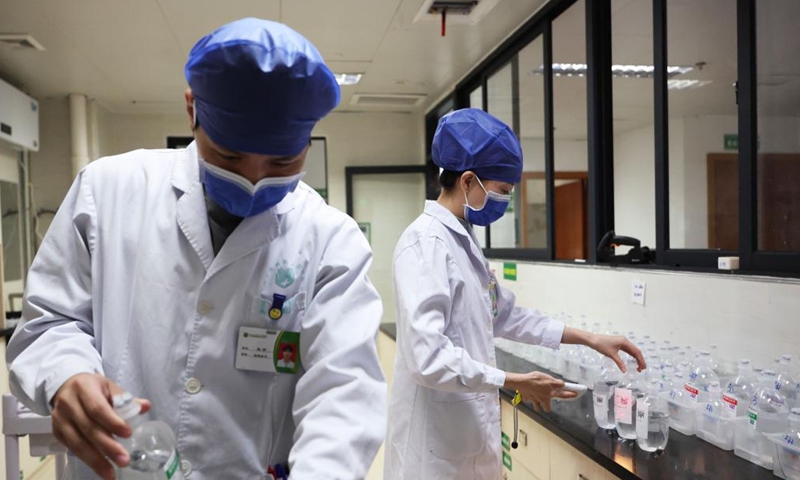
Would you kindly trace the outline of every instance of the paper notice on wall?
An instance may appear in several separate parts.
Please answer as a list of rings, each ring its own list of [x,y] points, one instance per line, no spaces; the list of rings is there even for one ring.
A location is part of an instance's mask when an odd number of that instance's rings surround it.
[[[645,306],[645,298],[646,284],[644,281],[634,280],[631,285],[631,303]]]

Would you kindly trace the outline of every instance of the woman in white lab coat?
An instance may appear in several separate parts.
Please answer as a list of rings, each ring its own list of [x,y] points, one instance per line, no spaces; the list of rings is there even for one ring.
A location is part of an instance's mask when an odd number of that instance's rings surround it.
[[[135,395],[176,433],[182,474],[192,480],[269,479],[268,470],[289,464],[292,479],[363,478],[384,436],[386,392],[374,342],[382,313],[380,298],[367,277],[372,257],[368,244],[353,220],[327,205],[315,191],[299,181],[314,124],[339,102],[338,84],[313,45],[283,24],[248,18],[221,27],[194,46],[186,66],[188,111],[196,141],[185,150],[140,150],[90,163],[75,180],[44,240],[28,276],[23,318],[8,347],[11,387],[16,396],[40,415],[52,414],[55,434],[81,461],[69,461],[73,479],[114,478],[111,462],[124,467],[130,457],[112,435],[130,436],[130,428],[112,411],[110,396],[124,389]]]
[[[549,411],[552,397],[572,398],[576,394],[562,389],[565,383],[541,372],[511,373],[496,369],[493,337],[501,337],[556,349],[562,342],[587,345],[614,359],[624,369],[618,353],[621,349],[638,358],[641,369],[645,367],[641,352],[623,337],[596,335],[567,327],[535,310],[516,307],[514,294],[498,284],[483,255],[472,225],[488,225],[502,216],[508,206],[511,191],[522,175],[522,155],[518,139],[506,125],[482,110],[462,109],[442,117],[433,140],[433,161],[444,171],[441,175],[442,192],[437,202],[427,201],[423,214],[402,234],[394,254],[394,281],[397,315],[397,354],[390,407],[384,479],[495,479],[501,476],[501,452],[499,387],[520,391],[524,399],[533,402],[534,408]]]

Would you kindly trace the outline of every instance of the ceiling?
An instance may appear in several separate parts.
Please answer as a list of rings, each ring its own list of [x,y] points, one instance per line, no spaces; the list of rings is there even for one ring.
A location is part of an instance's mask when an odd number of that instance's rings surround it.
[[[427,99],[415,111],[423,111],[447,91],[476,64],[534,13],[544,0],[502,0],[476,25],[449,23],[446,37],[441,37],[438,22],[412,22],[426,0],[241,0],[222,2],[215,0],[0,0],[0,33],[31,33],[47,50],[42,52],[0,45],[0,76],[39,99],[76,93],[86,94],[115,112],[162,112],[183,111],[182,94],[186,87],[183,67],[189,51],[197,40],[220,25],[242,17],[253,16],[282,21],[307,36],[319,49],[335,73],[365,73],[360,85],[343,87],[340,110],[369,109],[350,106],[350,97],[355,93],[423,94]]]

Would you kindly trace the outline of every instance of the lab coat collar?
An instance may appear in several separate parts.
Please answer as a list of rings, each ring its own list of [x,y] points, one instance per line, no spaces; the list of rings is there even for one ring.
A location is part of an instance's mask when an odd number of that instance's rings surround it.
[[[455,215],[445,207],[437,202],[438,201],[427,200],[425,204],[424,213],[433,217],[439,221],[455,233],[465,237],[472,238],[470,234],[465,227]]]

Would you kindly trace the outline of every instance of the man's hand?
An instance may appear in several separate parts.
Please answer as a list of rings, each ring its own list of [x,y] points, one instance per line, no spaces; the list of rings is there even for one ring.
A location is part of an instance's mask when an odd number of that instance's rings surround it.
[[[101,375],[88,373],[73,376],[64,383],[53,398],[52,422],[55,437],[94,471],[97,475],[106,480],[112,480],[116,477],[111,461],[121,468],[129,464],[129,456],[123,447],[112,436],[127,438],[132,433],[128,424],[115,413],[112,404],[112,396],[125,392],[120,386]],[[150,409],[150,403],[145,400],[139,400],[143,414]]]
[[[532,372],[524,374],[513,373],[507,372],[504,387],[510,389],[519,391],[523,400],[532,402],[534,409],[537,411],[543,410],[547,412],[551,412],[551,399],[555,398],[568,399],[575,398],[577,394],[571,391],[563,390],[565,385],[563,381],[546,374],[539,372]]]

